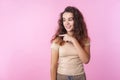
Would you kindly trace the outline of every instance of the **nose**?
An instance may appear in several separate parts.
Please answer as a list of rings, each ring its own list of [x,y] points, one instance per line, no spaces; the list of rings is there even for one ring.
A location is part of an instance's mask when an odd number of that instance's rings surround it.
[[[69,25],[69,21],[65,21],[67,22],[64,24]]]

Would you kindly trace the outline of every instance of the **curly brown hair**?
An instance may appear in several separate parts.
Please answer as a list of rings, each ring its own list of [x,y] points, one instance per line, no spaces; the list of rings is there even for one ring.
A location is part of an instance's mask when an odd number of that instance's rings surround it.
[[[87,41],[91,39],[89,38],[88,34],[86,24],[84,20],[84,18],[82,14],[77,8],[72,6],[67,6],[69,7],[66,7],[64,11],[60,14],[60,17],[58,21],[58,28],[56,32],[51,41],[51,42],[55,40],[56,38],[56,42],[60,44],[60,46],[63,42],[64,44],[63,38],[58,36],[61,34],[66,34],[67,32],[65,28],[64,27],[63,22],[63,18],[62,17],[65,12],[69,12],[73,14],[74,26],[73,35],[79,42],[83,47],[84,45],[84,43],[87,39]]]

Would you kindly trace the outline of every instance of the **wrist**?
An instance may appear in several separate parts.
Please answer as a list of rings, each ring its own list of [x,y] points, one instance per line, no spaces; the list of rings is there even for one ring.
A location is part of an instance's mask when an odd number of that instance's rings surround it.
[[[76,38],[73,37],[72,39],[72,43],[75,43],[76,39]]]

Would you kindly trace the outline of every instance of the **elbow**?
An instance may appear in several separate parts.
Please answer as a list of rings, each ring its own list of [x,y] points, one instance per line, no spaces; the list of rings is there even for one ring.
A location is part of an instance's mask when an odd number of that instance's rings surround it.
[[[83,63],[85,64],[88,64],[90,60],[90,55],[89,55],[84,59]]]
[[[84,64],[88,64],[90,60],[90,58],[88,58],[83,61]]]
[[[51,71],[55,69],[57,69],[57,65],[51,65],[50,69]]]
[[[85,61],[84,60],[84,64],[88,64],[89,62],[89,60]]]

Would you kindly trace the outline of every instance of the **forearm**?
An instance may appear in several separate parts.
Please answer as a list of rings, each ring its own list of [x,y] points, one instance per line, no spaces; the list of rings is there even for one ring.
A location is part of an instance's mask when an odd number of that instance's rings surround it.
[[[85,63],[85,64],[89,62],[90,57],[89,53],[88,55],[87,53],[82,47],[76,39],[73,39],[73,44],[77,50],[78,51],[78,55],[83,63]]]
[[[51,80],[56,80],[57,74],[57,67],[51,67]]]

